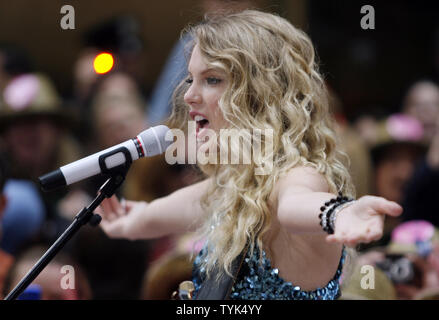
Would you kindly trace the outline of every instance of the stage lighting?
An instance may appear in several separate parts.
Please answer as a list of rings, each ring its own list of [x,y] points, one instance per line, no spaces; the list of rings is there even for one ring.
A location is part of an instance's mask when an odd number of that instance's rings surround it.
[[[112,55],[112,54],[105,52],[97,55],[94,60],[93,64],[95,72],[99,74],[104,74],[108,72],[113,68],[114,64],[114,59]]]

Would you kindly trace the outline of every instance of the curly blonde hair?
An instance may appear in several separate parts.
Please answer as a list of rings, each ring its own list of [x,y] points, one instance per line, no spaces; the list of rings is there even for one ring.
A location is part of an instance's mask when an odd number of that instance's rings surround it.
[[[223,71],[228,79],[228,86],[217,104],[231,128],[251,129],[273,129],[272,153],[260,156],[273,161],[273,168],[270,174],[262,175],[255,174],[256,167],[254,162],[249,165],[209,165],[200,168],[214,181],[203,199],[203,204],[209,216],[200,232],[207,240],[207,253],[202,261],[208,274],[215,267],[222,267],[229,275],[232,262],[249,242],[252,251],[255,243],[262,249],[262,241],[270,226],[272,214],[268,202],[276,182],[291,169],[297,166],[311,166],[325,177],[331,193],[342,193],[353,197],[354,192],[350,177],[343,161],[344,154],[337,147],[332,118],[329,113],[327,93],[323,79],[318,70],[313,46],[308,36],[280,16],[253,10],[246,11],[220,16],[206,17],[203,22],[187,30],[193,39],[192,49],[197,44],[208,66]],[[181,98],[187,87],[183,82],[176,91],[174,107],[171,122],[183,128],[187,121],[188,106],[183,103]],[[243,137],[248,144],[252,141],[249,137]]]

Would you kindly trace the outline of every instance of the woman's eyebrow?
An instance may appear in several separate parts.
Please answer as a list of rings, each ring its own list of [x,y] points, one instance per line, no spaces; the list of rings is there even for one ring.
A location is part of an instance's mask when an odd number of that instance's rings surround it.
[[[209,68],[204,70],[200,73],[203,75],[210,72],[216,72],[218,71],[212,68]]]
[[[197,73],[201,75],[203,75],[210,72],[219,72],[219,71],[213,68],[209,68],[205,69],[199,72],[195,72],[197,75]],[[191,73],[188,69],[188,75],[192,76],[192,71]]]

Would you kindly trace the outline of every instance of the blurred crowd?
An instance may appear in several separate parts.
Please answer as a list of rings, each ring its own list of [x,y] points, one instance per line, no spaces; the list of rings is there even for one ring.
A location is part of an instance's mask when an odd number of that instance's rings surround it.
[[[140,85],[136,74],[140,45],[133,34],[124,34],[121,30],[127,30],[126,19],[115,19],[89,32],[72,68],[73,80],[72,96],[61,97],[55,85],[44,70],[36,70],[30,54],[12,45],[0,45],[0,297],[7,294],[72,222],[77,213],[91,202],[106,178],[95,177],[51,193],[43,193],[38,184],[38,177],[72,161],[127,140],[151,126],[164,123],[171,110],[171,96],[174,88],[186,73],[185,45],[189,39],[183,36],[175,45],[152,92],[146,96]],[[383,239],[360,248],[343,288],[343,299],[439,299],[439,203],[436,198],[439,194],[439,86],[431,80],[422,79],[413,83],[404,95],[399,112],[391,114],[366,113],[351,122],[343,115],[343,106],[336,93],[330,90],[332,111],[336,120],[340,143],[351,160],[348,164],[359,197],[366,194],[378,195],[402,204],[405,212],[398,218],[387,218]],[[80,231],[42,272],[28,289],[27,294],[37,299],[169,299],[180,282],[191,277],[190,251],[197,246],[189,235],[144,241],[111,240],[98,228],[86,225]],[[183,165],[168,165],[162,155],[134,162],[118,195],[127,199],[149,201],[166,195],[201,178],[195,167]],[[118,62],[111,72],[101,76],[93,70],[93,58],[102,50],[111,50]],[[375,289],[362,288],[363,265],[373,265],[375,272]],[[66,265],[74,266],[74,288],[64,289],[59,284],[66,275],[59,270]],[[217,0],[205,1],[205,12],[220,10]],[[236,11],[249,5],[247,1],[240,1]]]

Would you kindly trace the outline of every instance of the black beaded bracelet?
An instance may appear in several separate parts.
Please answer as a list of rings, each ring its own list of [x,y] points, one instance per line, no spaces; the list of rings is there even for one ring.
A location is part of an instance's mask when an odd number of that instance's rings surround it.
[[[335,220],[331,217],[334,213],[336,208],[345,203],[353,201],[354,199],[346,197],[339,193],[339,196],[328,201],[320,208],[321,213],[319,215],[320,220],[320,224],[324,231],[328,233],[329,234],[333,234],[334,232],[334,226]]]

